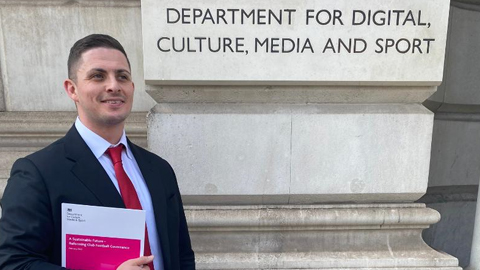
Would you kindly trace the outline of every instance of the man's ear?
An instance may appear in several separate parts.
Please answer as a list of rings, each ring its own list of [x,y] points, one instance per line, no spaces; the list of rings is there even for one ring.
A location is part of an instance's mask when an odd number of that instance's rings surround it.
[[[64,88],[68,96],[75,102],[79,101],[78,100],[77,89],[76,85],[74,81],[70,79],[66,79],[64,82]]]

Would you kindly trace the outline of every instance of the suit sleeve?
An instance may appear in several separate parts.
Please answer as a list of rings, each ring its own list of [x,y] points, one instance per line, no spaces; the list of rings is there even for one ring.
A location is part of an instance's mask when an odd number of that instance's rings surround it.
[[[192,248],[189,234],[188,227],[184,211],[183,204],[180,193],[176,176],[173,168],[169,165],[172,174],[175,181],[175,186],[177,197],[176,195],[178,207],[179,227],[179,254],[180,270],[196,270],[195,261],[195,257],[194,252]]]
[[[11,172],[1,203],[2,209],[2,216],[0,220],[0,269],[5,270],[14,270],[19,269],[32,270],[36,269],[53,270],[60,270],[65,268],[49,263],[49,258],[52,251],[54,232],[51,208],[48,191],[42,178],[38,170],[30,160],[24,158],[16,161],[13,166]]]
[[[179,248],[180,262],[181,270],[195,270],[195,258],[194,253],[192,249],[186,219],[182,202],[180,194],[179,193],[177,197],[179,201],[179,212],[180,222],[179,231],[180,229],[179,236]]]

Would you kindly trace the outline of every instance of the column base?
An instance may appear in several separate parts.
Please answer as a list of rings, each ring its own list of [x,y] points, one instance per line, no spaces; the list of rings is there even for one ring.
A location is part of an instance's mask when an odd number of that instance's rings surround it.
[[[344,204],[342,205],[222,206],[190,206],[186,208],[192,242],[196,255],[197,269],[369,269],[415,269],[428,270],[432,269],[461,270],[457,259],[447,254],[438,252],[429,247],[421,238],[421,231],[439,220],[440,216],[435,210],[427,208],[422,204]]]

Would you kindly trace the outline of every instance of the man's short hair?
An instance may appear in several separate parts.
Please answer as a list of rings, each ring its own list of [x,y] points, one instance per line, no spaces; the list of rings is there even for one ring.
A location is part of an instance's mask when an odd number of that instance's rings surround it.
[[[126,57],[129,68],[131,68],[129,60],[127,55],[122,45],[114,38],[108,35],[100,34],[91,34],[77,41],[71,48],[67,64],[68,68],[68,77],[73,80],[76,80],[77,65],[82,56],[83,53],[89,50],[96,48],[104,48],[115,49],[119,51]]]

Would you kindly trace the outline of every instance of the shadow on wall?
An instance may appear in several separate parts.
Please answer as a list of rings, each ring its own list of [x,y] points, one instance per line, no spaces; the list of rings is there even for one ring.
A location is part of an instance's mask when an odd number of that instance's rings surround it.
[[[441,214],[441,219],[438,223],[423,231],[423,237],[426,243],[435,249],[443,251],[458,258],[460,267],[464,268],[469,265],[475,217],[476,205],[476,198],[478,186],[461,186],[456,188],[450,187],[435,187],[429,188],[426,195],[419,200],[419,202],[426,203],[428,207],[435,209]]]

